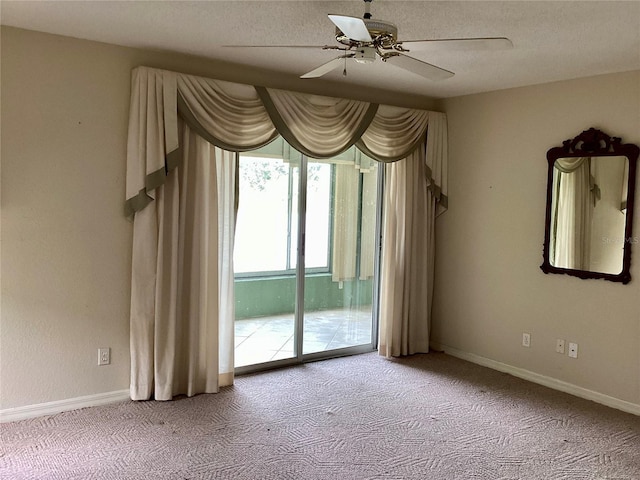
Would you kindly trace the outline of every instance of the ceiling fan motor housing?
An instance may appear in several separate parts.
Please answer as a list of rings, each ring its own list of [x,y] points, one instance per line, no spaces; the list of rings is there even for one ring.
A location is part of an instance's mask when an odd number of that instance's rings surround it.
[[[354,44],[377,46],[384,48],[390,48],[397,42],[397,26],[393,23],[382,20],[372,19],[366,19],[365,17],[364,22],[369,33],[373,40],[371,43],[365,42],[358,42],[353,40],[348,37],[338,28],[336,28],[336,40],[342,44],[350,46]]]

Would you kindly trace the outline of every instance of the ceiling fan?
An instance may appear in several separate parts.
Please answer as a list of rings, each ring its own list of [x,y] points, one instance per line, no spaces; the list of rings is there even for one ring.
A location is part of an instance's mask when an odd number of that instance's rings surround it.
[[[454,76],[453,72],[407,55],[411,50],[475,50],[480,49],[491,50],[512,48],[513,44],[508,38],[502,37],[436,39],[400,41],[397,37],[398,30],[396,25],[384,20],[372,19],[370,11],[371,0],[365,0],[365,12],[363,18],[331,14],[327,15],[336,27],[335,39],[342,45],[307,46],[291,45],[269,46],[246,46],[246,48],[272,47],[283,48],[320,48],[324,50],[338,50],[345,53],[304,74],[299,78],[318,78],[344,65],[343,75],[346,75],[346,60],[354,60],[359,63],[373,63],[378,57],[382,62],[387,62],[431,80],[442,80]]]

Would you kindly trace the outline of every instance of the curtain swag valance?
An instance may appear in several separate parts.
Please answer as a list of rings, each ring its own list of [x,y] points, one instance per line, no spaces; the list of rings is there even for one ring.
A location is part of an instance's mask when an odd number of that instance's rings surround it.
[[[354,145],[367,155],[381,162],[393,162],[405,158],[426,142],[426,181],[441,210],[447,208],[446,185],[447,135],[445,113],[380,105],[373,103],[272,89],[216,80],[146,67],[138,67],[133,70],[127,157],[126,213],[129,217],[141,210],[155,198],[154,190],[165,182],[167,174],[179,164],[178,115],[198,134],[212,144],[225,150],[242,152],[256,149],[268,144],[280,135],[295,149],[312,158],[325,159],[338,155]]]

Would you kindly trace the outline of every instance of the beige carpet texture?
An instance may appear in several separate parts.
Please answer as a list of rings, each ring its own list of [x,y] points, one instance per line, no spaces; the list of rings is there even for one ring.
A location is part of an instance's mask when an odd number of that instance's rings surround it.
[[[1,425],[0,470],[1,479],[141,479],[318,480],[411,479],[530,479],[623,480],[640,479],[640,418],[436,352],[388,361],[373,352],[239,377],[233,387],[223,389],[219,394],[182,398],[169,402],[125,402]]]

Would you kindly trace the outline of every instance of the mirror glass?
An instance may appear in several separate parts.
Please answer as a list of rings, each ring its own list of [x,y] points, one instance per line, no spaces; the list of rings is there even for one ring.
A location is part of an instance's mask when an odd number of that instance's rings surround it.
[[[623,156],[566,157],[555,160],[553,173],[552,210],[549,260],[551,265],[555,267],[613,274],[620,274],[623,268],[628,172],[629,161],[624,155]]]
[[[630,269],[632,244],[639,242],[632,232],[634,198],[637,166],[640,149],[636,144],[624,143],[620,137],[612,137],[599,129],[589,128],[574,138],[564,141],[561,146],[553,147],[547,151],[548,172],[547,179],[547,197],[542,271],[546,273],[570,275],[584,279],[603,279],[626,284],[631,281]]]

